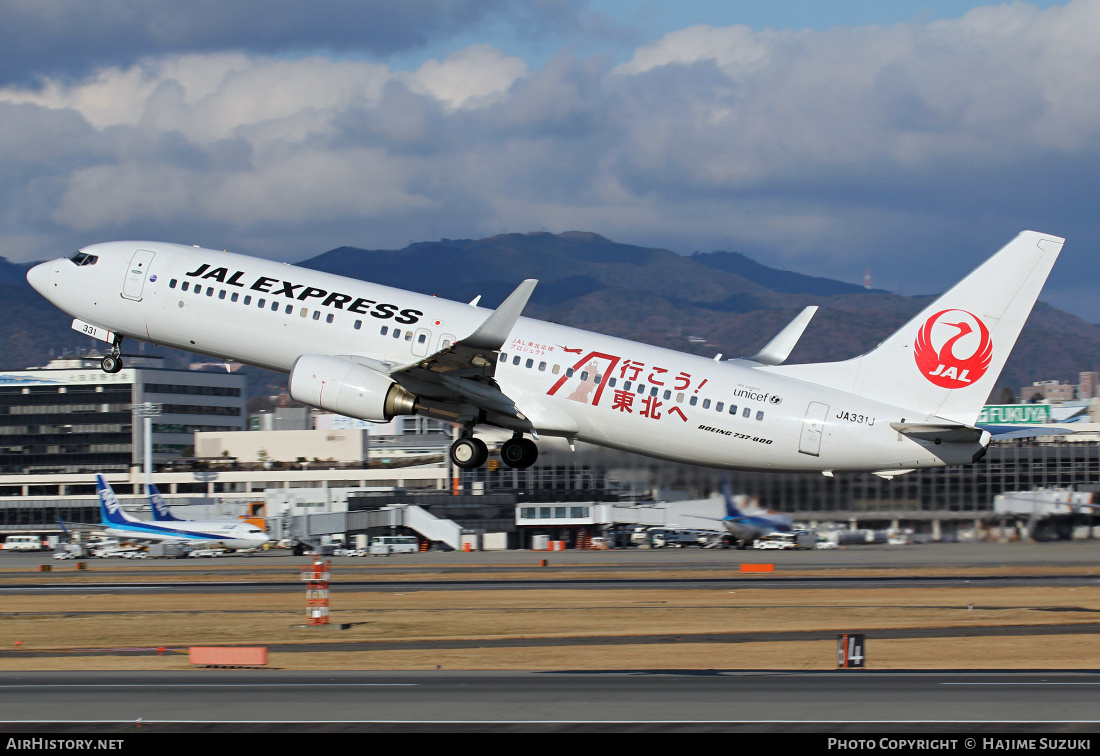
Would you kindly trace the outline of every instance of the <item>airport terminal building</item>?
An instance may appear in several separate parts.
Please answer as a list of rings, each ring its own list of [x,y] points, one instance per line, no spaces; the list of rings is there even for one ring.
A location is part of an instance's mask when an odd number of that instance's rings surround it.
[[[340,430],[295,431],[306,445],[298,453],[276,452],[282,445],[266,444],[274,463],[263,466],[198,452],[205,439],[224,438],[247,429],[245,378],[238,374],[162,369],[158,360],[132,360],[117,374],[105,374],[94,359],[56,360],[44,368],[0,373],[0,533],[57,528],[56,521],[98,523],[93,474],[103,472],[126,504],[140,506],[143,423],[132,414],[132,406],[155,402],[163,413],[152,420],[153,479],[169,500],[197,517],[252,514],[259,505],[269,518],[344,512],[361,492],[395,505],[407,491],[410,503],[435,490],[429,507],[472,528],[518,531],[501,513],[516,512],[526,503],[644,503],[707,498],[728,477],[734,491],[802,522],[838,522],[853,527],[906,527],[940,533],[994,519],[993,498],[1000,493],[1057,487],[1100,492],[1100,442],[1084,436],[995,443],[982,461],[972,465],[916,471],[887,480],[870,474],[840,473],[835,475],[731,472],[681,465],[579,444],[574,452],[546,447],[536,465],[524,470],[505,467],[495,457],[482,469],[460,470],[450,467],[445,453],[450,439],[433,426],[425,436],[370,435],[347,461],[327,450]],[[564,521],[547,524],[558,538],[582,527]],[[566,506],[549,508],[553,513],[572,511]],[[440,495],[454,497],[444,505],[436,501]],[[333,465],[319,461],[336,456]]]

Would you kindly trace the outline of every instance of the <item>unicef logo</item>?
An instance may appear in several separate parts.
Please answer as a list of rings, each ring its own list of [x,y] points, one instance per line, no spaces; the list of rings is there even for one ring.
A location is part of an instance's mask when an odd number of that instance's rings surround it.
[[[773,405],[777,405],[782,402],[782,398],[776,395],[772,395],[769,399],[769,403]]]

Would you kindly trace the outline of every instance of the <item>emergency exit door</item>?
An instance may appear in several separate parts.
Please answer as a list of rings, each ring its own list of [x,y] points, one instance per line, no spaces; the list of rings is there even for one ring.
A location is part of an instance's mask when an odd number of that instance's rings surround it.
[[[799,452],[819,457],[822,437],[829,409],[828,405],[817,402],[811,402],[804,417],[799,447]]]

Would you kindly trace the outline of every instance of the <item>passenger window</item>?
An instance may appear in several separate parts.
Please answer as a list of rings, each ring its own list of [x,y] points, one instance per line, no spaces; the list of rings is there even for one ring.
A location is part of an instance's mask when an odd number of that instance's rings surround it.
[[[263,298],[261,298],[257,300],[257,304],[258,308],[264,308],[266,305],[266,300]]]
[[[722,402],[718,402],[715,407],[717,413],[718,412],[722,412],[724,407],[724,403]]]
[[[308,309],[306,308],[301,308],[300,313],[300,317],[304,318],[308,317]]]
[[[594,377],[594,381],[597,385],[601,384],[603,378],[604,377],[598,374]]]
[[[519,365],[521,360],[521,359],[520,355],[516,355],[513,357],[512,364],[515,365]]]
[[[655,386],[651,387],[650,394],[651,397],[657,397],[659,389]]]
[[[202,290],[202,288],[200,285],[196,285],[193,290],[197,295],[201,294]]]
[[[750,417],[751,413],[751,408],[746,407],[743,411],[742,416],[746,419]]]
[[[628,392],[630,391],[632,386],[632,382],[630,381],[625,381],[623,387],[623,391],[627,391]]]
[[[226,292],[225,290],[221,290],[220,289],[218,298],[223,301],[226,297]]]
[[[418,337],[418,343],[423,344],[426,342],[427,338],[428,337],[424,334],[420,334]]]
[[[758,421],[762,421],[764,417],[764,412],[759,410],[756,414],[756,420]]]
[[[671,393],[673,393],[669,390],[666,390],[663,395],[664,400],[666,400],[666,401],[671,399]]]
[[[506,363],[508,358],[507,354],[502,352],[499,356],[499,361],[502,363]]]
[[[292,314],[293,310],[293,305],[288,303],[285,307],[285,314],[289,315]]]
[[[189,288],[189,282],[185,281],[181,283],[181,290],[186,292]]]
[[[548,364],[544,361],[539,363],[538,370],[541,372],[545,372],[547,365]]]
[[[273,301],[270,308],[272,312],[278,311],[279,307],[279,305],[278,301]]]
[[[698,397],[693,395],[689,400],[689,404],[692,406],[696,406],[698,402]]]
[[[684,394],[681,392],[676,395],[676,401],[679,403],[683,403],[684,399]]]
[[[560,366],[557,364],[555,364],[552,369],[552,374],[556,375],[558,374],[560,370]]]
[[[712,402],[708,399],[704,399],[702,404],[702,408],[705,409],[709,409]]]
[[[313,320],[316,320],[315,321],[320,319],[320,311],[314,311],[313,316]]]
[[[580,380],[583,382],[587,382],[589,377],[589,373],[586,371],[582,371],[580,375]]]
[[[731,404],[729,408],[729,414],[733,415],[737,415],[738,409],[737,405],[733,405]]]
[[[525,363],[525,367],[528,369],[532,368],[534,363],[533,359],[527,359]]]
[[[230,297],[231,301],[231,302],[235,303],[238,301],[239,297],[239,293],[237,292],[233,292]]]
[[[574,373],[574,369],[569,367],[566,371],[566,375],[567,379],[572,377]]]
[[[326,316],[326,323],[330,324],[334,322],[334,315],[331,313]]]
[[[412,331],[406,331],[405,336],[405,340],[410,342],[412,341],[413,333]]]
[[[354,324],[354,329],[356,330],[360,330],[362,325],[362,321],[360,320],[356,320]]]
[[[251,299],[252,301],[251,295],[247,295],[244,297],[243,304],[247,306],[251,304]]]
[[[381,335],[385,336],[388,332],[388,326],[382,326],[380,330]]]
[[[392,335],[394,339],[399,339],[401,334],[401,330],[395,328],[393,331]]]
[[[177,284],[177,279],[171,279],[169,284],[169,288],[173,289],[176,288]]]
[[[207,287],[206,294],[208,297],[212,297],[214,293],[214,289],[211,287]]]

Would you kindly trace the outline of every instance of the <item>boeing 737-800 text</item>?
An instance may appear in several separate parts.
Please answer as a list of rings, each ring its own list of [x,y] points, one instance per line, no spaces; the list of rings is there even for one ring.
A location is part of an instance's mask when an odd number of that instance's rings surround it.
[[[499,451],[506,465],[523,468],[535,462],[539,437],[558,436],[674,461],[720,468],[783,471],[870,471],[887,477],[919,468],[969,463],[982,456],[992,436],[975,422],[1062,247],[1064,239],[1026,230],[872,351],[854,359],[832,363],[783,365],[816,308],[809,308],[752,358],[721,361],[520,317],[536,281],[527,279],[495,310],[227,252],[164,243],[116,242],[96,244],[29,270],[31,286],[75,319],[73,327],[112,345],[102,367],[110,373],[121,368],[121,339],[132,338],[288,373],[290,394],[299,403],[380,423],[398,415],[418,414],[457,423],[463,431],[450,450],[453,463],[466,469],[482,465],[488,456],[486,445],[475,435],[478,426],[494,426],[514,433]]]

